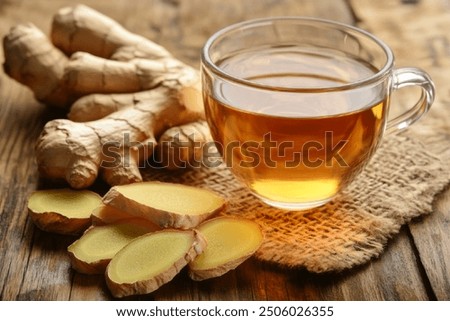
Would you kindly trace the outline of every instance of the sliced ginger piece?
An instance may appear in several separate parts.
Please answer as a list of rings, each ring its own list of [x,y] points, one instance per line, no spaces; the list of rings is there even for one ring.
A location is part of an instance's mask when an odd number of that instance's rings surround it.
[[[118,297],[150,293],[169,281],[185,266],[204,250],[206,243],[201,234],[194,230],[181,230],[167,229],[144,235],[137,238],[120,250],[113,258],[108,265],[105,275],[107,284],[113,296]]]
[[[127,185],[115,186],[104,196],[103,203],[129,213],[133,215],[145,218],[154,222],[162,227],[187,228],[195,227],[207,218],[220,212],[225,207],[225,200],[218,195],[208,190],[180,184],[165,183],[152,181],[154,182],[145,182],[135,183]]]
[[[204,252],[189,264],[189,275],[192,279],[197,281],[220,276],[235,268],[256,252],[262,243],[263,239],[263,234],[258,224],[252,221],[246,219],[230,217],[217,217],[201,224],[197,229],[206,239],[208,245]]]
[[[104,204],[102,204],[94,210],[91,215],[92,225],[101,225],[117,223],[118,221],[135,218],[136,217],[126,212],[111,206]]]
[[[101,197],[97,194],[91,191],[85,190],[59,189],[53,189],[49,190],[41,190],[33,192],[29,198],[28,203],[28,208],[30,217],[39,228],[45,231],[63,234],[78,234],[82,232],[89,226],[91,221],[90,217],[93,210],[101,204]]]
[[[92,226],[77,240],[68,247],[68,251],[72,266],[77,272],[88,274],[100,274],[105,272],[107,265],[117,252],[134,239],[145,234],[156,231],[159,227],[147,220],[136,218],[120,221],[115,224],[100,226]]]

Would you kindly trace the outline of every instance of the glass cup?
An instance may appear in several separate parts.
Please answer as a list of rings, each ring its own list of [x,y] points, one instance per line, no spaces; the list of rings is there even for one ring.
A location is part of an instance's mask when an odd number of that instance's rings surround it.
[[[350,183],[369,161],[385,132],[391,133],[405,129],[428,111],[434,99],[434,86],[429,76],[422,70],[415,68],[394,68],[393,52],[385,43],[363,30],[343,24],[319,19],[296,17],[277,17],[248,21],[229,26],[215,33],[206,43],[202,52],[202,84],[206,117],[218,150],[234,175],[247,185],[253,193],[267,203],[280,208],[302,210],[325,204]],[[396,118],[388,119],[390,97],[393,91],[406,86],[418,86],[422,93],[416,104]]]

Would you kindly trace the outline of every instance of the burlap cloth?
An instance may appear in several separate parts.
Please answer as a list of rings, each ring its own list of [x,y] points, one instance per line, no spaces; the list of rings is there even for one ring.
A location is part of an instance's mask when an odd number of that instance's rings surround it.
[[[145,178],[184,183],[208,188],[222,194],[230,201],[225,214],[249,218],[259,223],[265,232],[265,242],[256,254],[258,259],[290,267],[302,267],[313,272],[339,271],[364,263],[381,254],[389,239],[397,233],[402,225],[419,216],[431,213],[434,197],[450,182],[450,117],[448,109],[450,104],[450,84],[448,80],[450,61],[448,51],[439,49],[441,42],[450,43],[446,34],[450,28],[450,13],[427,1],[420,7],[416,8],[421,14],[414,13],[411,7],[385,8],[387,2],[365,1],[352,1],[356,14],[364,23],[364,27],[379,35],[393,47],[395,53],[408,49],[403,43],[415,43],[416,48],[422,48],[400,56],[407,60],[405,64],[422,67],[432,75],[437,88],[437,98],[429,114],[407,131],[399,135],[386,135],[379,149],[367,167],[354,183],[330,204],[305,212],[289,212],[269,207],[250,194],[232,175],[226,167],[196,169],[183,172],[144,171]],[[390,2],[391,6],[401,7],[400,2]],[[427,16],[434,22],[431,26]],[[434,40],[436,49],[431,48]],[[402,104],[402,96],[397,103]],[[404,21],[413,21],[409,25]]]
[[[229,201],[225,214],[248,218],[259,223],[264,231],[266,240],[256,254],[256,258],[291,267],[303,267],[313,272],[338,271],[364,263],[380,254],[389,239],[398,232],[401,226],[417,216],[430,213],[434,196],[448,183],[450,176],[450,168],[443,165],[441,160],[427,151],[419,142],[404,136],[387,137],[370,163],[354,183],[329,204],[309,211],[290,211],[280,210],[266,205],[255,197],[223,166],[216,168],[202,168],[179,172],[155,171],[149,170],[144,172],[146,180],[157,180],[182,183],[208,188],[221,194]]]

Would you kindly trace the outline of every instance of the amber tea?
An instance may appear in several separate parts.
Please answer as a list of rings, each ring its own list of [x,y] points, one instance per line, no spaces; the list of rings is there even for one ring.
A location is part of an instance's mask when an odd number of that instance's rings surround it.
[[[232,169],[236,176],[242,179],[255,192],[269,202],[284,203],[315,203],[330,199],[364,166],[376,147],[383,131],[386,108],[386,98],[380,101],[366,101],[367,97],[354,97],[341,91],[331,99],[325,94],[322,100],[319,95],[312,100],[307,97],[303,99],[295,94],[295,88],[321,88],[344,85],[354,80],[375,74],[373,67],[351,58],[312,54],[301,50],[274,48],[227,58],[217,64],[225,71],[264,86],[294,88],[294,92],[275,91],[268,93],[244,94],[234,87],[223,85],[212,90],[205,99],[207,115],[212,126],[212,133],[226,162]]]
[[[434,86],[428,75],[422,70],[415,68],[394,69],[394,57],[389,47],[374,36],[358,28],[334,22],[312,18],[292,17],[276,17],[238,23],[220,30],[207,41],[202,52],[202,89],[207,120],[213,136],[226,164],[238,178],[248,186],[254,194],[273,206],[291,209],[306,209],[326,203],[350,183],[369,161],[379,145],[384,132],[400,131],[406,128],[428,111],[434,99]],[[388,120],[390,96],[393,91],[406,86],[417,86],[423,91],[416,104],[399,116]]]

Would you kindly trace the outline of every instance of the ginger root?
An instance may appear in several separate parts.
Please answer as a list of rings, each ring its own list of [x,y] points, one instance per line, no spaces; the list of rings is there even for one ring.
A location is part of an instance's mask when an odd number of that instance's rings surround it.
[[[47,123],[36,145],[36,157],[40,173],[46,177],[66,180],[72,188],[82,189],[90,186],[100,173],[109,185],[116,185],[142,181],[139,166],[151,156],[159,136],[169,128],[204,119],[198,72],[173,57],[162,47],[143,37],[131,33],[111,19],[83,5],[78,5],[72,8],[63,8],[54,17],[51,34],[52,44],[43,33],[31,24],[14,26],[3,42],[5,58],[4,69],[8,75],[31,88],[37,100],[47,104],[64,108],[70,105],[69,120],[63,119],[53,120]]]
[[[164,167],[170,170],[176,170],[181,168],[194,167],[198,167],[204,164],[203,156],[205,156],[203,148],[207,148],[206,152],[210,152],[208,148],[213,146],[204,146],[209,142],[213,141],[206,121],[198,121],[170,128],[161,135],[158,142],[157,149],[160,159],[158,160],[162,165]]]
[[[114,224],[101,226],[92,226],[77,240],[68,247],[68,251],[71,262],[72,268],[81,273],[90,274],[100,274],[105,272],[107,265],[117,252],[134,239],[145,234],[158,230],[157,226],[146,220],[137,218],[120,221]]]
[[[160,182],[142,182],[137,183],[112,187],[109,191],[103,198],[103,203],[135,216],[144,218],[153,222],[163,228],[171,227],[176,228],[193,228],[206,219],[220,212],[225,206],[225,200],[218,195],[208,190],[179,184],[166,183]]]
[[[194,280],[202,280],[214,277],[218,277],[235,268],[256,252],[261,245],[263,240],[263,234],[258,224],[249,220],[239,218],[222,216],[209,220],[201,224],[197,229],[205,238],[208,244],[204,252],[189,264],[189,276]]]
[[[202,252],[206,245],[206,243],[202,236],[194,230],[162,230],[136,238],[118,252],[108,264],[106,272],[106,283],[113,296],[118,297],[149,293],[157,289],[171,280],[178,272],[198,255]]]
[[[91,223],[91,212],[100,205],[102,200],[100,196],[93,192],[85,190],[56,189],[50,190],[41,190],[33,192],[29,198],[28,203],[29,216],[40,229],[49,232],[64,234],[78,234],[84,231]]]

